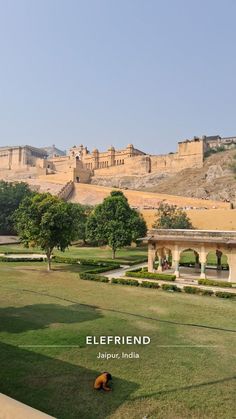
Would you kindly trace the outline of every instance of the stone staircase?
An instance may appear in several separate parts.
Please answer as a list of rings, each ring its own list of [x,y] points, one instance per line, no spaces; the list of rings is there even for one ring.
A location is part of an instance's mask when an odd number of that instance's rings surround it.
[[[61,199],[65,200],[65,201],[69,200],[73,193],[74,189],[74,182],[72,181],[68,181],[61,189],[57,194],[57,196]]]

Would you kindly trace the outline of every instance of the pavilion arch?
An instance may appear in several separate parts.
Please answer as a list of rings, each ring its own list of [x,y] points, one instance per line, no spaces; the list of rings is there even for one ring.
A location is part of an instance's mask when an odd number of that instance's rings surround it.
[[[154,263],[159,251],[159,253],[163,252],[163,249],[168,249],[171,251],[172,259],[172,267],[177,278],[180,276],[179,264],[181,253],[189,249],[191,249],[199,254],[199,261],[201,265],[201,270],[200,277],[205,279],[207,262],[207,256],[209,252],[215,252],[218,250],[227,256],[229,268],[229,272],[228,281],[232,282],[236,282],[236,231],[204,230],[190,230],[178,229],[174,230],[168,229],[151,229],[143,240],[148,244],[148,271],[151,272],[155,271]]]
[[[184,257],[187,253],[188,252],[192,252],[192,254],[193,255],[189,254],[190,259],[192,257],[190,260],[190,264],[192,262],[195,266],[196,267],[200,267],[200,249],[191,247],[183,249],[181,249],[180,254],[180,262],[182,257],[183,260],[184,258]]]
[[[159,247],[156,249],[155,250],[155,257],[154,264],[155,266],[155,262],[158,261],[158,265],[157,270],[158,272],[162,272],[163,270],[163,265],[165,260],[168,264],[171,264],[172,258],[172,251],[170,247],[162,246],[164,247]]]
[[[207,254],[206,257],[206,262],[207,266],[213,265],[214,266],[215,266],[218,271],[222,271],[224,267],[226,269],[228,268],[229,270],[229,261],[228,254],[226,250],[227,249],[218,248],[214,248],[216,249],[210,249]]]

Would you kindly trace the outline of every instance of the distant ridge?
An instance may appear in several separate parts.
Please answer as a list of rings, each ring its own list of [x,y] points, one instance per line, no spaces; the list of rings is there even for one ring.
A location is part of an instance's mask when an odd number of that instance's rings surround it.
[[[56,147],[54,144],[53,145],[48,147],[44,147],[43,150],[45,150],[47,153],[49,158],[52,158],[58,156],[64,156],[66,155],[66,151],[61,150],[57,148]]]

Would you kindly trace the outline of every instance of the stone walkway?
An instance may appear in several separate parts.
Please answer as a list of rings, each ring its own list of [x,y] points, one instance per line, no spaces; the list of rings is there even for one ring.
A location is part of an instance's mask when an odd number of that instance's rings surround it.
[[[12,258],[16,259],[21,258],[33,259],[42,258],[46,258],[46,255],[44,254],[28,254],[24,253],[20,254],[8,254],[0,253],[0,257],[2,257],[2,256],[10,259]]]
[[[16,236],[0,236],[0,244],[4,245],[5,244],[18,244],[19,242],[19,238]]]

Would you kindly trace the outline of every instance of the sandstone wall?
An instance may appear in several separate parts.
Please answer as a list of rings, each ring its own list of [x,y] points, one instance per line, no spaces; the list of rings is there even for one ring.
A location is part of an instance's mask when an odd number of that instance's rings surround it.
[[[119,165],[94,170],[94,175],[97,176],[107,176],[124,175],[128,175],[130,174],[135,175],[146,174],[150,172],[150,158],[151,157],[143,155],[145,156],[137,156],[129,158],[126,159],[125,164],[117,164]]]

